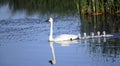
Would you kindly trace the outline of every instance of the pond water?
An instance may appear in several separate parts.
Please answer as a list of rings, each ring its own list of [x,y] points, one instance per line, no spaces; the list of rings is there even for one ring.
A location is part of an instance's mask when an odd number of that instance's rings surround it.
[[[76,14],[72,15],[68,15],[52,14],[48,13],[44,14],[44,15],[37,12],[33,13],[32,15],[28,15],[25,10],[19,10],[15,12],[12,12],[8,4],[6,5],[2,5],[0,8],[0,66],[53,66],[51,65],[60,66],[120,66],[120,30],[119,25],[120,27],[120,21],[119,16],[110,15],[112,16],[106,15],[107,16],[87,17],[89,16],[80,17]],[[99,31],[101,32],[105,30],[108,34],[113,34],[114,36],[110,38],[104,38],[88,39],[70,42],[61,42],[57,43],[53,42],[53,43],[48,41],[49,34],[50,30],[50,23],[45,21],[50,17],[54,17],[54,36],[55,36],[66,33],[69,34],[77,34],[87,32],[87,35],[90,35],[91,32],[95,32]]]

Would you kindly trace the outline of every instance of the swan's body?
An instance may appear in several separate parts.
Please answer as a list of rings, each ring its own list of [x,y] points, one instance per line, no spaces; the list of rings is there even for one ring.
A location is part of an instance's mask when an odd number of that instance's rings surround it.
[[[78,36],[77,35],[73,35],[67,34],[63,34],[59,36],[58,35],[55,39],[54,37],[54,41],[61,41],[74,40],[78,38]]]
[[[53,19],[51,18],[49,18],[49,21],[51,25],[50,28],[50,32],[49,41],[66,41],[78,39],[80,37],[77,35],[67,34],[63,34],[55,38],[53,38]]]

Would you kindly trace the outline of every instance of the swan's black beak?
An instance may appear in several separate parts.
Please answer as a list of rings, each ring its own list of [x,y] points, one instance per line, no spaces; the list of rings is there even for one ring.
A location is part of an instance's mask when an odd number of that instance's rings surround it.
[[[49,19],[48,19],[46,20],[45,21],[45,22],[49,22]]]

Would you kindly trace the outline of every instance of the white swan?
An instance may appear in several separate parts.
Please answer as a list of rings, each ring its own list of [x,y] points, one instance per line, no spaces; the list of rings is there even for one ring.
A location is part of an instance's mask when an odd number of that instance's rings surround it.
[[[91,38],[92,38],[96,37],[94,36],[94,32],[92,32],[91,35],[92,35]]]
[[[101,33],[98,31],[96,36],[93,31],[92,33],[91,31],[91,36],[87,36],[85,32],[84,34],[84,38],[89,38],[87,39],[92,38],[96,38],[103,37],[99,34]]]
[[[97,33],[98,38],[99,37],[101,37],[100,32],[99,30]]]
[[[80,38],[83,39],[89,39],[90,37],[91,36],[87,36],[86,32],[83,33],[84,36]]]
[[[74,40],[79,38],[79,35],[73,35],[67,34],[63,34],[55,38],[53,38],[53,18],[50,17],[48,20],[49,21],[51,25],[50,26],[50,30],[49,41],[68,41],[66,40],[70,41],[68,40]]]
[[[94,33],[92,33],[92,38],[99,38],[103,36],[100,35],[100,31],[97,31],[97,35],[94,35]]]
[[[96,38],[98,37],[94,35],[94,32],[91,32],[91,36],[88,37],[91,38]]]
[[[105,37],[111,37],[114,36],[110,34],[106,34],[105,30],[104,32],[103,30],[103,35],[100,36]]]

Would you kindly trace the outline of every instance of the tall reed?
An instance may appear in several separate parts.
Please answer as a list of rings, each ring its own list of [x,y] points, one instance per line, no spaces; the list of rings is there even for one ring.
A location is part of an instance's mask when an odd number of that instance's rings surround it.
[[[82,14],[88,14],[97,15],[105,13],[113,14],[117,13],[120,14],[120,0],[76,0],[77,7],[78,11]]]

